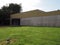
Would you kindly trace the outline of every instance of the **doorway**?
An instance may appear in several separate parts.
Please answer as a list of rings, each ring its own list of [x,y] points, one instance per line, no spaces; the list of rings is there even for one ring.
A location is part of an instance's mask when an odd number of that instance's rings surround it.
[[[12,19],[12,25],[15,26],[19,26],[20,24],[20,19]]]

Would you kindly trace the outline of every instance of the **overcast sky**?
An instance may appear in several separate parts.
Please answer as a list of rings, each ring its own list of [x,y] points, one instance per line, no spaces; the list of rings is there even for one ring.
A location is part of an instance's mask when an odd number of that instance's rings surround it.
[[[8,5],[10,3],[15,3],[20,4],[21,2],[22,7],[22,11],[27,11],[37,9],[45,11],[50,11],[60,9],[60,0],[0,0],[0,8],[4,5]]]

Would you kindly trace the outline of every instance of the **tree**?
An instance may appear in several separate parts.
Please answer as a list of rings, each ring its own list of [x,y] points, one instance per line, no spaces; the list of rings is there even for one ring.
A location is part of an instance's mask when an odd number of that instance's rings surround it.
[[[10,18],[8,17],[12,14],[19,13],[21,12],[21,5],[11,3],[11,4],[8,5],[10,6],[3,6],[1,10],[0,9],[0,14],[2,12],[3,17],[5,17]]]
[[[3,6],[0,10],[0,25],[3,24],[1,25],[11,24],[9,23],[10,19],[10,15],[12,14],[19,13],[21,12],[21,5],[11,3],[11,4],[8,5],[10,6]]]
[[[21,5],[11,3],[11,5],[10,3],[8,9],[10,10],[10,14],[11,12],[12,14],[21,12]]]
[[[20,13],[21,11],[21,5],[11,3],[11,4],[8,5],[10,6],[3,6],[1,10],[7,15],[15,14],[16,13]]]
[[[10,12],[7,6],[3,6],[2,8],[3,14],[3,16],[7,17],[7,16],[11,15],[9,14]]]

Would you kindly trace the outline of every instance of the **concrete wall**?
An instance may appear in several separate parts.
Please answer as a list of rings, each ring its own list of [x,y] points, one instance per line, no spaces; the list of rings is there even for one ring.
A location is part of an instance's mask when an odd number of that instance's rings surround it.
[[[25,18],[21,18],[21,25],[25,25],[38,26],[60,26],[60,15],[53,15],[49,16],[43,16],[37,17]]]

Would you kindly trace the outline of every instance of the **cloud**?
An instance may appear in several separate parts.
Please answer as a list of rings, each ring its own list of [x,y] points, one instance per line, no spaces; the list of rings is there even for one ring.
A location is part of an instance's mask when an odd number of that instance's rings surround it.
[[[33,9],[37,9],[37,8],[40,2],[41,4],[41,1],[39,0],[25,0],[27,1],[22,0],[22,6],[24,11],[32,10]],[[23,3],[23,1],[24,1],[24,2]]]
[[[1,6],[11,3],[18,3],[18,4],[22,3],[22,7],[23,11],[29,11],[27,10],[37,9],[41,3],[41,0],[0,0],[0,6]]]

